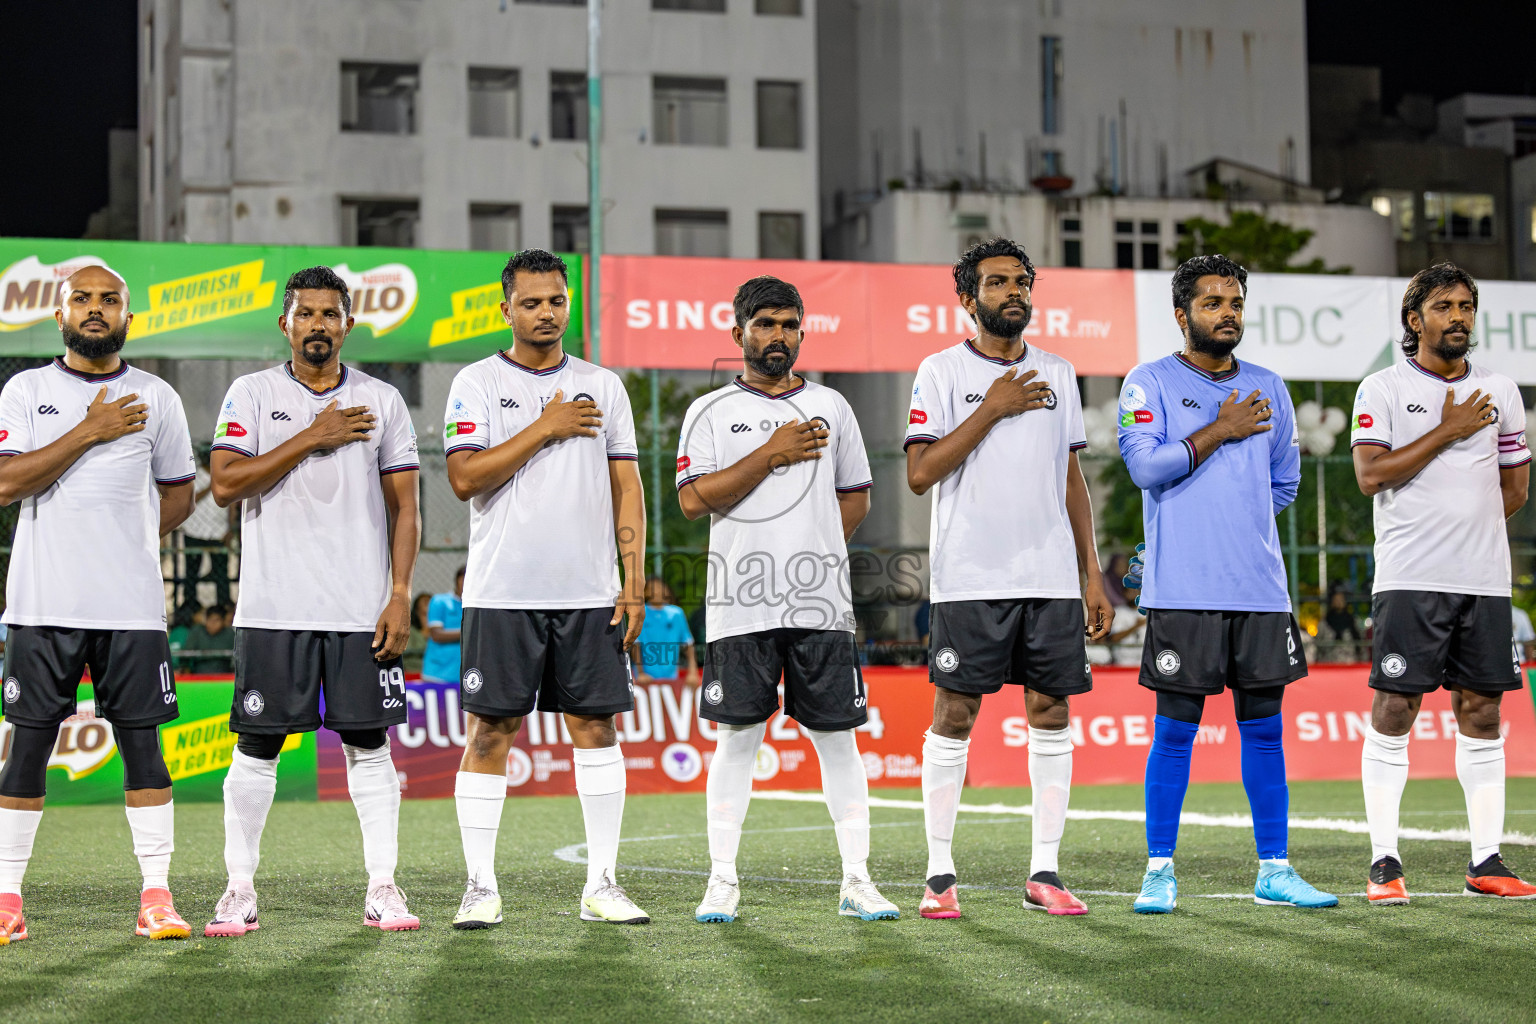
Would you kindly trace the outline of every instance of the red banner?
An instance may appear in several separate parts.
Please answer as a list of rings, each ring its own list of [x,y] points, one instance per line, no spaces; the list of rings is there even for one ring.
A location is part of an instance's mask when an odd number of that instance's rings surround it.
[[[636,687],[637,709],[618,718],[630,793],[704,791],[715,735],[713,724],[698,717],[696,686],[657,682]],[[1288,687],[1284,710],[1288,777],[1292,779],[1358,779],[1363,728],[1369,720],[1368,666],[1314,666],[1309,677]],[[1094,691],[1072,698],[1071,725],[1075,745],[1074,784],[1140,783],[1152,737],[1156,695],[1137,684],[1135,667],[1096,667]],[[922,737],[931,720],[932,690],[925,669],[867,668],[870,722],[858,731],[858,742],[872,787],[920,786]],[[409,798],[451,797],[466,738],[456,685],[412,682],[407,685],[408,723],[390,730],[394,760]],[[970,745],[967,784],[974,786],[1028,786],[1027,729],[1022,688],[1010,687],[985,699]],[[570,740],[557,714],[535,714],[526,720],[508,760],[508,787],[513,794],[574,794]],[[822,788],[814,749],[797,723],[778,714],[771,721],[753,773],[757,788],[811,790]],[[1192,782],[1240,782],[1240,744],[1230,695],[1208,699],[1192,764]],[[1409,744],[1412,778],[1454,778],[1455,723],[1447,691],[1427,696]],[[1511,693],[1502,706],[1509,775],[1536,775],[1536,713],[1527,691]],[[324,729],[319,734],[319,798],[348,799],[340,738]]]
[[[672,369],[740,368],[740,351],[731,339],[732,299],[739,284],[766,273],[794,283],[804,300],[806,339],[797,365],[806,369],[835,372],[911,372],[929,354],[975,334],[975,327],[957,300],[948,266],[777,260],[743,260],[604,255],[602,265],[602,360],[609,366]],[[1137,361],[1134,282],[1130,271],[1053,268],[1042,271],[1033,293],[1034,314],[1025,340],[1072,360],[1079,375],[1124,375]]]

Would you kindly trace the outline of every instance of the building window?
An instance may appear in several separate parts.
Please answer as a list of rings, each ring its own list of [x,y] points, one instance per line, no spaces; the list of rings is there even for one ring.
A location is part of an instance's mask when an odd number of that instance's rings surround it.
[[[1536,245],[1536,205],[1532,205],[1530,209],[1530,238],[1533,245]]]
[[[725,0],[652,0],[651,4],[652,10],[694,11],[699,12],[724,13],[726,9]]]
[[[804,259],[804,216],[798,212],[759,212],[759,257],[771,259]]]
[[[1140,221],[1140,235],[1141,269],[1159,269],[1161,258],[1160,223],[1156,221]]]
[[[552,71],[550,78],[550,138],[557,140],[586,140],[588,132],[587,78],[585,72],[572,72]]]
[[[553,249],[557,252],[568,252],[585,253],[590,250],[590,243],[588,209],[586,206],[554,206],[552,210],[551,235]]]
[[[370,246],[415,247],[420,204],[415,200],[343,199],[340,204],[342,223],[341,237],[343,245]]]
[[[755,13],[759,15],[779,15],[798,16],[802,15],[802,0],[755,0]]]
[[[520,74],[514,69],[471,67],[468,71],[469,134],[473,137],[504,138],[519,138],[521,133]]]
[[[757,144],[758,148],[802,149],[800,100],[801,90],[799,82],[777,81],[759,81],[756,86]]]
[[[1063,50],[1061,37],[1043,36],[1041,40],[1041,65],[1042,133],[1049,135],[1057,134],[1060,130],[1061,94],[1063,74]]]
[[[1115,235],[1116,269],[1160,269],[1162,251],[1160,222],[1148,220],[1138,222],[1130,220],[1116,220],[1115,225]]]
[[[469,249],[479,251],[514,252],[521,248],[521,232],[520,207],[515,204],[478,204],[470,204],[469,213],[470,239]]]
[[[728,212],[724,210],[656,209],[654,214],[655,232],[655,250],[657,255],[667,255],[723,258],[729,256],[729,223]]]
[[[419,88],[419,66],[412,64],[343,63],[341,67],[340,126],[343,131],[369,132],[393,134],[413,134],[416,129],[414,113],[416,95]]]
[[[1493,241],[1496,237],[1494,225],[1494,200],[1493,195],[1438,192],[1424,192],[1425,219],[1429,235],[1433,240],[1450,241]]]
[[[1414,236],[1414,197],[1412,192],[1399,190],[1378,192],[1370,197],[1369,204],[1374,211],[1390,220],[1397,239],[1401,241],[1411,241]]]
[[[1061,220],[1061,233],[1062,241],[1063,265],[1067,267],[1082,267],[1082,234],[1081,219],[1077,217],[1068,217]]]
[[[653,138],[657,144],[724,146],[728,145],[728,120],[726,80],[717,78],[698,78],[656,75],[653,79]]]

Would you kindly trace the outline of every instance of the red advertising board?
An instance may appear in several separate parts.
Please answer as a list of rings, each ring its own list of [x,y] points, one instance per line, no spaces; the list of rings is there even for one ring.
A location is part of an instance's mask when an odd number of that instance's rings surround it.
[[[1358,779],[1362,733],[1369,712],[1368,665],[1314,666],[1309,677],[1288,687],[1284,712],[1288,776],[1293,779]],[[703,791],[715,736],[713,724],[697,717],[697,687],[655,681],[637,689],[637,709],[618,718],[630,793]],[[1075,743],[1074,784],[1140,783],[1152,737],[1156,695],[1138,685],[1134,667],[1097,667],[1094,691],[1072,698],[1071,726]],[[867,668],[871,720],[857,736],[872,787],[919,787],[923,734],[931,721],[932,691],[925,669]],[[391,731],[394,760],[408,798],[450,797],[466,738],[456,684],[410,683],[407,690],[409,722]],[[1010,687],[985,699],[970,747],[967,782],[973,786],[1028,786],[1027,730],[1022,689]],[[556,714],[538,714],[527,719],[507,764],[511,794],[574,794],[570,741]],[[822,787],[814,748],[795,722],[777,714],[771,722],[753,774],[757,788],[810,790]],[[1192,765],[1193,782],[1240,782],[1240,744],[1230,696],[1209,698]],[[1413,778],[1454,778],[1455,724],[1446,691],[1427,696],[1409,744]],[[1536,775],[1536,716],[1529,694],[1521,690],[1504,701],[1507,764],[1510,775]],[[324,729],[319,734],[318,788],[320,799],[348,799],[340,738]]]
[[[718,365],[740,367],[740,353],[731,338],[733,294],[743,281],[767,273],[797,285],[805,305],[806,338],[798,364],[806,369],[836,372],[913,372],[924,357],[974,334],[976,329],[957,300],[949,266],[777,260],[738,260],[672,257],[604,256],[602,266],[602,360],[607,366],[708,370]],[[1079,375],[1124,375],[1137,361],[1134,279],[1130,271],[1053,268],[1042,271],[1033,293],[1034,314],[1025,340],[1072,360]]]

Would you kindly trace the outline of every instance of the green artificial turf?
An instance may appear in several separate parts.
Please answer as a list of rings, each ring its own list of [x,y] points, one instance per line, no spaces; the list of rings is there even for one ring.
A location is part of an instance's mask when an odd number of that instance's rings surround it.
[[[1305,911],[1198,895],[1251,892],[1255,863],[1248,829],[1185,825],[1176,862],[1181,886],[1179,910],[1168,916],[1135,916],[1129,896],[1088,895],[1089,916],[1059,919],[1019,908],[1029,856],[1029,818],[997,812],[963,812],[955,841],[964,918],[929,922],[916,915],[926,857],[920,809],[875,808],[871,872],[904,913],[900,922],[861,922],[836,915],[837,849],[823,805],[761,799],[753,803],[741,849],[742,917],[732,926],[693,922],[707,864],[702,795],[632,797],[628,802],[619,880],[655,920],[639,928],[582,923],[576,915],[584,868],[554,855],[583,839],[575,798],[509,799],[497,857],[506,924],[484,932],[455,932],[448,926],[462,892],[462,862],[452,801],[406,801],[402,811],[400,883],[425,925],[419,933],[382,934],[361,924],[364,881],[357,823],[349,804],[277,804],[267,827],[258,884],[262,929],[242,939],[152,943],[132,936],[138,878],[123,811],[107,806],[46,811],[25,888],[31,939],[0,950],[0,1001],[6,1021],[102,1023],[114,1021],[564,1021],[735,1020],[1008,1021],[1506,1021],[1535,1019],[1536,904],[1422,895],[1407,908],[1369,908],[1360,895],[1370,847],[1365,836],[1325,830],[1293,830],[1291,860],[1316,886],[1345,895],[1337,909]],[[1066,827],[1061,875],[1074,891],[1135,892],[1144,866],[1143,826],[1133,821],[1075,820]],[[223,886],[221,809],[215,804],[180,805],[172,883],[178,907],[199,935]],[[1468,852],[1465,841],[1419,840],[1402,845],[1411,892],[1458,893]],[[1454,781],[1411,782],[1404,801],[1405,828],[1465,828],[1461,792]],[[1294,783],[1292,816],[1362,817],[1358,783]],[[1140,810],[1140,787],[1078,787],[1071,798],[1075,810]],[[1241,786],[1192,786],[1186,811],[1246,813]],[[1536,779],[1516,779],[1509,785],[1510,831],[1536,832]],[[968,804],[1027,805],[1028,790],[972,790]],[[1510,845],[1510,864],[1536,874],[1536,849]],[[878,797],[916,802],[911,790],[875,790]]]

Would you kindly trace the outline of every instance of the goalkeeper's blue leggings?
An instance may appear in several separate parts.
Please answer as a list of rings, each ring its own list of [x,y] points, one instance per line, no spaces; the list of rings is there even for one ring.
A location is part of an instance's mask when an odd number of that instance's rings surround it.
[[[1284,686],[1256,690],[1233,689],[1241,743],[1242,777],[1253,817],[1256,848],[1261,860],[1287,857],[1288,789],[1285,772],[1280,709]],[[1190,760],[1204,703],[1204,696],[1159,692],[1153,739],[1145,776],[1146,827],[1148,850],[1151,857],[1172,857],[1176,846],[1180,813],[1189,782]]]

